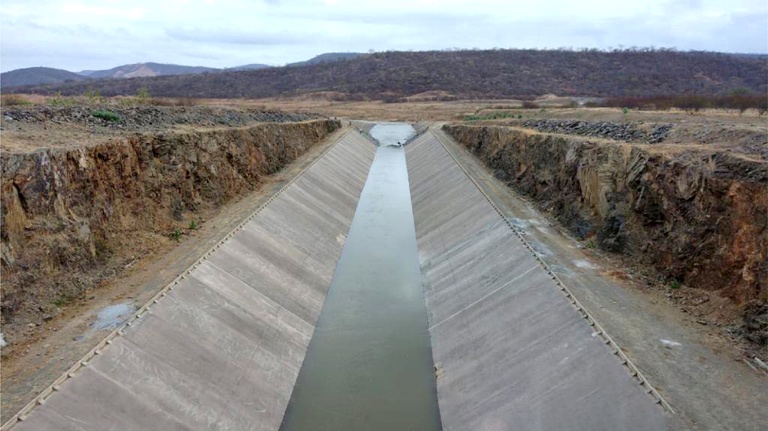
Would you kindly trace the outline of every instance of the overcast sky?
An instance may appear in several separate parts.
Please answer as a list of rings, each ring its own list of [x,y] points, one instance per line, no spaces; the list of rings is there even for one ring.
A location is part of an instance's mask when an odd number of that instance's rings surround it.
[[[633,1],[599,0],[572,1],[562,0],[394,0],[382,1],[348,0],[48,0],[3,0],[0,12],[0,70],[5,71],[24,67],[45,66],[77,71],[85,69],[105,69],[124,64],[149,61],[215,67],[228,67],[251,63],[278,65],[306,59],[323,52],[445,49],[450,48],[575,48],[660,47],[731,52],[768,53],[768,0],[651,0]]]

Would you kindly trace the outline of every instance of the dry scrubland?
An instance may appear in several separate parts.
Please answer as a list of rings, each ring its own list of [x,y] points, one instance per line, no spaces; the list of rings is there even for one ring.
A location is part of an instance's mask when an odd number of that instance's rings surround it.
[[[593,50],[469,50],[373,53],[346,60],[300,66],[278,67],[249,71],[102,80],[14,88],[10,91],[53,95],[57,92],[66,95],[80,95],[92,89],[106,96],[135,94],[142,88],[148,88],[152,95],[168,97],[223,98],[242,98],[289,97],[309,93],[330,92],[336,100],[378,100],[401,101],[413,95],[434,92],[444,92],[442,100],[489,98],[496,99],[515,97],[530,98],[549,93],[571,96],[655,96],[688,94],[703,95],[725,95],[737,89],[761,95],[768,91],[765,77],[768,72],[768,64],[763,56],[748,56],[709,52],[679,52],[663,49],[636,49],[605,51]]]
[[[768,354],[768,255],[768,119],[756,111],[710,110],[699,112],[575,108],[570,98],[550,96],[535,100],[536,108],[525,108],[522,100],[437,101],[442,94],[426,92],[401,103],[332,101],[333,94],[253,100],[211,99],[64,99],[47,96],[21,96],[14,106],[4,106],[0,117],[2,165],[2,330],[10,346],[3,349],[4,365],[20,375],[33,375],[38,383],[15,383],[20,398],[4,397],[3,408],[16,407],[24,395],[58,373],[49,359],[30,372],[22,363],[36,356],[56,355],[53,330],[62,330],[84,303],[96,302],[147,259],[178,253],[179,240],[192,236],[231,203],[269,182],[272,176],[350,119],[450,123],[444,129],[479,158],[495,176],[523,195],[590,249],[622,262],[626,272],[651,290],[664,292],[666,300],[711,326],[744,357]],[[71,338],[58,341],[65,350]],[[136,298],[129,287],[123,297]]]

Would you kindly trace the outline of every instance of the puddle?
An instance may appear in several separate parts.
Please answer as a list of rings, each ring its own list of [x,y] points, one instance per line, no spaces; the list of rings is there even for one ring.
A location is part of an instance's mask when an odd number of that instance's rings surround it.
[[[92,324],[92,328],[97,330],[116,329],[130,317],[136,309],[129,301],[125,303],[117,304],[106,307],[99,311],[96,321]]]
[[[589,269],[597,269],[597,266],[593,265],[593,264],[586,260],[574,260],[573,263],[576,266],[580,268]]]
[[[667,348],[678,347],[682,346],[682,344],[678,342],[673,341],[664,339],[660,339],[661,343]]]
[[[554,256],[552,252],[549,248],[544,245],[540,243],[531,241],[530,243],[529,241],[530,246],[542,257],[547,257]]]

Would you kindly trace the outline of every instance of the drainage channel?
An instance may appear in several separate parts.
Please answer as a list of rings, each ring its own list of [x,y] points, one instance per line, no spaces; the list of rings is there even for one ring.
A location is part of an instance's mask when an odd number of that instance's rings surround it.
[[[371,134],[380,144],[364,188],[326,299],[283,420],[281,430],[437,430],[441,429],[421,273],[417,256],[417,247],[405,155],[401,144],[414,134],[412,126],[399,124],[381,124],[371,128]]]

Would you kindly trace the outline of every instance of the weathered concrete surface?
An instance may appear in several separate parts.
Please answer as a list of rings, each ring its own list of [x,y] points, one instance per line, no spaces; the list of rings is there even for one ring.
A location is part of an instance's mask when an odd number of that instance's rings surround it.
[[[642,389],[560,291],[524,245],[445,151],[429,131],[406,148],[420,259],[423,272],[434,359],[438,374],[437,387],[443,426],[445,430],[662,430],[666,428],[665,413]]]
[[[768,376],[749,367],[730,343],[715,342],[715,333],[721,329],[711,325],[703,326],[692,316],[663,299],[663,293],[649,292],[643,284],[615,277],[614,273],[626,269],[619,263],[596,258],[594,250],[584,249],[536,208],[535,203],[527,201],[497,178],[475,156],[449,137],[436,125],[432,130],[511,223],[523,229],[527,241],[549,265],[577,299],[586,307],[675,410],[668,423],[670,429],[683,431],[736,430],[763,431],[768,420]]]
[[[378,149],[365,186],[346,242],[333,277],[330,289],[282,424],[281,430],[346,431],[441,430],[424,298],[404,151],[400,146],[387,146],[386,136],[393,145],[402,142],[413,130],[409,126],[399,135],[395,124],[381,134],[371,133],[383,143]]]
[[[13,429],[26,430],[84,430],[230,429],[269,430],[278,429],[323,302],[376,147],[357,133],[350,133],[209,257],[192,270],[178,285],[106,347]]]

